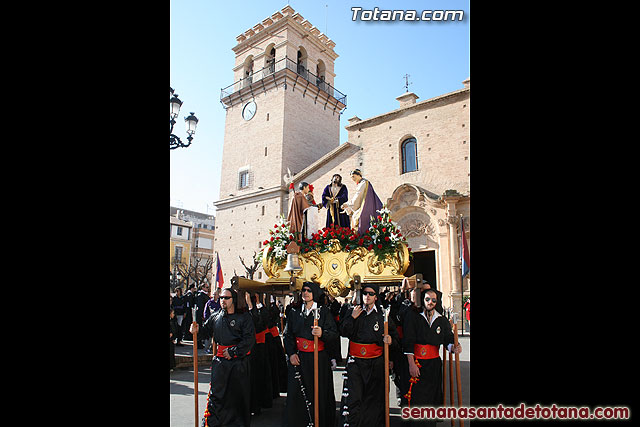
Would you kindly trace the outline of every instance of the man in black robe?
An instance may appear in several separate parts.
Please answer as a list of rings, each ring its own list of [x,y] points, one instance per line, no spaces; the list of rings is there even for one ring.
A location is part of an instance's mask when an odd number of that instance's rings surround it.
[[[268,313],[267,308],[263,305],[258,296],[246,292],[246,302],[253,321],[255,332],[255,344],[249,357],[251,374],[250,378],[251,390],[251,396],[250,409],[253,417],[260,414],[262,408],[272,408],[272,397],[271,368],[269,363],[268,350],[266,343],[266,335],[270,333],[267,327],[268,319]]]
[[[250,364],[249,355],[255,343],[255,328],[250,314],[246,311],[240,312],[237,307],[237,292],[229,288],[224,288],[221,293],[220,299],[222,309],[212,315],[203,323],[202,328],[192,324],[190,330],[192,334],[196,332],[204,338],[212,337],[217,345],[217,352],[212,360],[211,379],[209,395],[203,423],[204,427],[222,427],[249,426],[251,417],[250,408]]]
[[[280,397],[280,392],[286,393],[287,373],[286,359],[283,346],[278,327],[280,324],[280,310],[277,305],[273,296],[267,296],[265,300],[265,306],[269,300],[269,316],[267,326],[269,331],[266,335],[266,342],[269,355],[269,361],[271,369],[272,391],[272,397],[275,399]]]
[[[446,346],[449,352],[459,354],[462,350],[461,344],[454,346],[454,338],[449,320],[440,314],[436,309],[442,295],[439,291],[432,289],[425,289],[421,293],[423,308],[422,312],[408,311],[404,320],[403,329],[404,336],[403,345],[404,352],[407,356],[410,377],[419,379],[411,388],[410,407],[441,407],[443,403],[442,376],[442,361],[440,357],[440,345]],[[424,425],[435,426],[437,420],[427,420]],[[403,405],[408,404],[407,399],[403,397]]]
[[[384,426],[385,407],[384,384],[385,386],[384,347],[385,343],[396,348],[400,347],[399,339],[393,319],[389,318],[389,335],[384,336],[384,313],[378,299],[379,289],[376,284],[366,284],[362,292],[363,305],[354,305],[341,322],[341,335],[349,339],[349,353],[343,390],[343,396],[338,425],[346,425],[358,427]]]
[[[302,289],[302,305],[298,308],[292,307],[289,312],[284,334],[284,344],[286,353],[289,359],[288,368],[287,400],[283,420],[283,425],[291,427],[305,427],[314,422],[314,336],[318,336],[319,427],[333,427],[335,419],[335,400],[331,365],[325,348],[328,343],[339,338],[335,323],[327,307],[318,304],[322,289],[316,284],[311,282],[304,282]],[[319,308],[319,318],[317,327],[313,327],[314,321],[313,309]],[[297,372],[301,375],[300,379],[295,378]],[[299,381],[302,381],[303,392]]]
[[[341,184],[341,175],[337,174],[334,174],[331,179],[331,183],[325,187],[321,198],[323,207],[327,208],[327,212],[326,227],[331,227],[332,224],[334,228],[341,227],[350,227],[350,220],[348,214],[344,212],[340,214],[340,206],[348,201],[348,190],[346,186]]]

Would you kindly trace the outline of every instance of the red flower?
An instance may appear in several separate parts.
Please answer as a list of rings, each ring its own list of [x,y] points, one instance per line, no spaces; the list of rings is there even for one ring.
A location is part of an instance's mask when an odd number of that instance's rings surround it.
[[[382,232],[386,232],[386,228],[384,228],[383,227]]]
[[[373,245],[372,244],[368,246],[368,250],[372,250],[373,249]]]
[[[377,216],[377,218],[380,222],[382,219],[382,217],[381,216]]]
[[[293,240],[294,238],[293,234],[292,236],[291,234],[289,237],[290,240]]]
[[[269,242],[270,241],[266,240],[263,242],[263,245],[267,245]]]
[[[385,236],[385,241],[389,241],[390,240],[388,236]]]
[[[308,252],[309,250],[309,248],[305,248],[305,252]]]
[[[382,249],[382,244],[378,244],[377,247],[378,245],[378,249]]]
[[[324,242],[322,243],[327,244],[327,240],[326,239],[322,241]]]
[[[377,229],[377,225],[375,224],[374,223],[373,228]]]
[[[345,250],[349,250],[349,245],[346,245]]]
[[[356,237],[353,235],[352,235],[348,238],[353,241],[353,239],[354,241]]]
[[[271,236],[270,241],[273,241],[274,239],[274,237],[272,237]]]
[[[275,223],[274,228],[278,228],[278,224],[276,224]]]
[[[360,244],[358,245],[363,245],[364,241],[362,238],[360,239],[359,239],[358,243]]]

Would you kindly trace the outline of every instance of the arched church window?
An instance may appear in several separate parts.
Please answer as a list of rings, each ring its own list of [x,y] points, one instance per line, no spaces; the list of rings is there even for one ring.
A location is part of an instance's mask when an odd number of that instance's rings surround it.
[[[274,47],[270,47],[272,48],[267,52],[265,63],[266,71],[267,74],[271,74],[275,72],[275,56],[276,52]]]
[[[417,146],[417,142],[415,138],[411,137],[403,141],[401,146],[402,158],[402,173],[405,173],[418,170]]]
[[[306,78],[306,68],[305,63],[307,55],[306,56],[306,52],[302,47],[298,50],[297,55],[297,73],[303,77]]]

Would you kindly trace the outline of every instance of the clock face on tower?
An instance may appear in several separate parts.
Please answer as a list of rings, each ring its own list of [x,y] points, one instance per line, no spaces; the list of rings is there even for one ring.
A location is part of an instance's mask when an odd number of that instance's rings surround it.
[[[257,107],[255,102],[254,101],[250,101],[243,107],[242,112],[242,117],[247,121],[253,118],[256,112]]]

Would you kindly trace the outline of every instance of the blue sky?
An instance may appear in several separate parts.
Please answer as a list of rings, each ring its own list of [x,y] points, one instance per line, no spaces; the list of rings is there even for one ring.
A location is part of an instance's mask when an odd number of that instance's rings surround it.
[[[469,53],[470,0],[290,0],[288,4],[336,43],[334,50],[339,55],[335,64],[335,87],[347,96],[347,107],[341,118],[340,144],[347,141],[346,120],[355,115],[364,119],[398,108],[398,102],[395,98],[405,92],[403,75],[409,74],[409,90],[417,94],[420,101],[462,88],[462,81],[470,76]],[[220,102],[220,89],[233,83],[233,74],[235,37],[287,5],[288,1],[256,0],[230,1],[208,0],[170,0],[170,84],[184,102],[174,132],[185,140],[184,119],[192,110],[200,121],[191,147],[172,150],[170,156],[170,187],[171,205],[203,213],[215,213],[213,206],[219,195],[221,161],[223,144],[225,111]],[[418,10],[464,10],[464,20],[460,22],[397,22],[352,21],[352,7],[360,7],[364,10]]]

